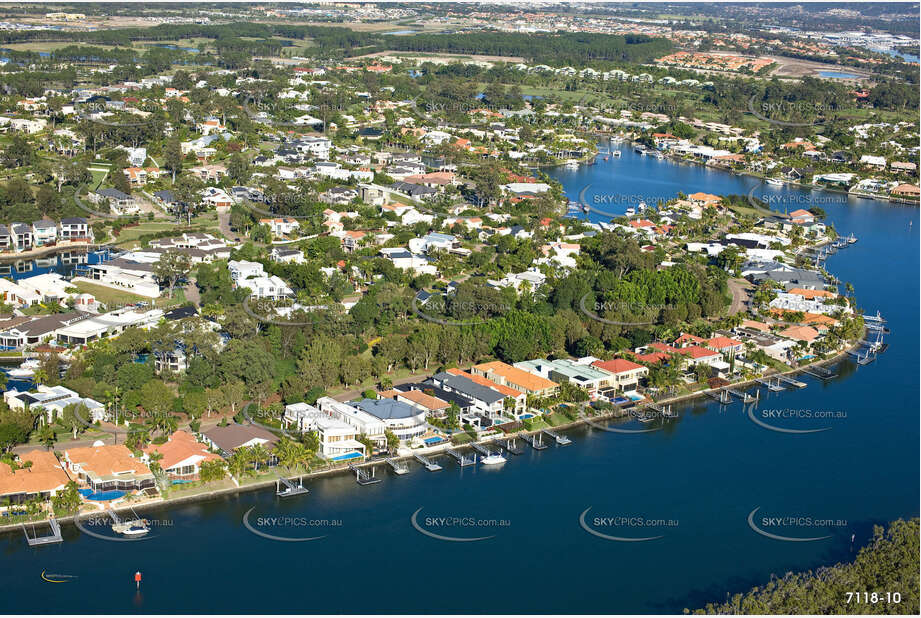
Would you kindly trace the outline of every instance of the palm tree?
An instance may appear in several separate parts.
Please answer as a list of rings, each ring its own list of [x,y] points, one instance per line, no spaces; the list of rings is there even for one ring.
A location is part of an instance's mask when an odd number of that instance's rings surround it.
[[[230,472],[235,478],[239,479],[250,471],[251,460],[248,448],[242,447],[234,452],[228,460],[228,468]]]
[[[271,455],[265,447],[261,444],[257,444],[249,449],[249,458],[254,466],[254,470],[258,470],[258,465],[268,461]]]

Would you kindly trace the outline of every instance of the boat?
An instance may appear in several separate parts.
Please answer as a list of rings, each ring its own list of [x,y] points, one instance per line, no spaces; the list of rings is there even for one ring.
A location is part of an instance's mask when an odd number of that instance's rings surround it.
[[[499,454],[494,453],[480,459],[480,463],[483,465],[497,465],[505,463],[507,461],[505,457]]]
[[[621,152],[620,150],[616,150],[612,152],[612,154],[615,158],[619,158],[621,156]]]
[[[662,160],[666,157],[665,156],[663,153],[659,152],[656,153],[656,158],[660,160]]]
[[[869,315],[865,314],[862,316],[865,322],[870,322],[885,323],[886,321],[880,314],[879,310],[876,315]]]
[[[28,359],[19,366],[19,367],[8,370],[8,375],[13,378],[29,378],[33,377],[35,372],[39,367],[41,363],[38,359]]]
[[[858,239],[857,238],[852,232],[846,239],[848,244],[852,244],[856,243]]]
[[[781,186],[785,183],[780,179],[776,178],[768,178],[764,181],[768,184],[776,186]]]
[[[577,160],[573,159],[568,159],[564,164],[564,166],[571,169],[575,169],[579,167],[579,163]]]
[[[604,156],[603,159],[603,161],[607,162],[609,160],[609,156]]]
[[[639,146],[635,148],[635,152],[638,154],[642,155],[646,155],[647,153],[646,149]]]
[[[149,522],[145,519],[139,517],[136,512],[132,509],[132,514],[134,515],[134,519],[126,521],[121,520],[112,510],[110,513],[113,521],[112,528],[113,531],[124,536],[133,537],[142,536],[150,532]]]

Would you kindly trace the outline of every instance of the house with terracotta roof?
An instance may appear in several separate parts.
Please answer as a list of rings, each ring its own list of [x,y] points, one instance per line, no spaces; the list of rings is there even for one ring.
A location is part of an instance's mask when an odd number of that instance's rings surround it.
[[[557,391],[559,384],[549,379],[535,375],[531,372],[499,361],[494,361],[472,366],[470,372],[475,375],[480,375],[497,384],[510,387],[528,394],[544,397],[549,396]]]
[[[450,403],[427,393],[422,390],[410,390],[406,391],[392,390],[387,392],[386,397],[405,403],[422,410],[428,415],[438,418],[442,418],[446,416],[447,409],[450,407]],[[386,393],[382,392],[379,396],[384,397]]]
[[[737,340],[726,336],[716,336],[706,341],[705,346],[722,354],[735,354],[741,352],[744,346],[743,342]]]
[[[819,335],[818,331],[810,326],[800,325],[793,325],[780,332],[779,335],[798,341],[803,341],[807,343],[813,342]]]
[[[720,204],[721,200],[720,196],[702,192],[698,192],[689,195],[688,198],[692,204],[699,207],[716,206]]]
[[[688,346],[704,344],[707,341],[703,338],[689,333],[683,333],[673,342],[673,346],[677,348],[683,348]]]
[[[201,464],[207,461],[218,461],[222,459],[219,455],[209,452],[207,446],[199,441],[191,434],[185,431],[179,430],[170,435],[166,442],[162,444],[152,444],[145,448],[141,459],[144,463],[149,465],[152,460],[151,456],[156,453],[163,456],[157,463],[170,478],[183,479],[197,479]]]
[[[515,363],[515,367],[526,371],[542,378],[558,383],[569,383],[585,390],[592,396],[600,389],[611,386],[611,375],[594,367],[587,362],[574,361],[566,358],[552,360],[537,359]]]
[[[498,383],[481,375],[475,374],[471,372],[465,372],[456,368],[449,368],[445,373],[465,378],[477,385],[492,390],[503,397],[503,410],[506,398],[514,401],[514,413],[520,413],[526,409],[527,399],[527,392],[513,387],[509,385]]]
[[[85,484],[95,492],[114,490],[137,491],[155,487],[155,479],[148,466],[139,459],[134,457],[130,450],[124,445],[105,445],[98,442],[94,446],[73,448],[65,450],[63,460],[69,473],[81,484]]]
[[[789,213],[790,220],[794,223],[801,224],[809,224],[815,222],[815,214],[803,209],[798,209]]]
[[[71,480],[61,464],[52,452],[41,450],[34,450],[18,456],[15,471],[9,463],[0,462],[0,503],[8,501],[12,504],[21,504],[36,497],[44,499],[51,498],[64,489],[67,483]]]
[[[634,390],[638,387],[641,380],[648,376],[649,368],[626,359],[616,358],[607,361],[597,360],[592,363],[593,366],[610,374],[612,378],[609,384],[621,391]]]

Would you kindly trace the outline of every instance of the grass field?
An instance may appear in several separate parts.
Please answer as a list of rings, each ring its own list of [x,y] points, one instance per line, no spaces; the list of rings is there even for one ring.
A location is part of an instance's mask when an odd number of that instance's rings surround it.
[[[104,303],[109,307],[140,302],[147,302],[158,308],[179,305],[185,302],[184,290],[178,287],[174,290],[172,299],[165,296],[155,299],[100,285],[78,281],[72,284],[83,293],[90,293],[100,302]]]

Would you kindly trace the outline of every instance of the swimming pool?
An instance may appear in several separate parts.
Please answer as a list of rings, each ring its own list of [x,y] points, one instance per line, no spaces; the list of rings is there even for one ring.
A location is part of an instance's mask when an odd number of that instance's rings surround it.
[[[113,490],[101,492],[94,492],[90,489],[80,489],[79,492],[86,500],[99,501],[107,501],[119,499],[125,496],[127,492],[120,490]]]
[[[444,441],[444,438],[438,437],[430,437],[432,438],[428,438],[424,439],[424,443],[427,445],[432,445],[440,443]]]
[[[361,458],[362,456],[359,452],[350,453],[333,457],[332,456],[331,461],[340,461],[353,459],[357,458]]]

